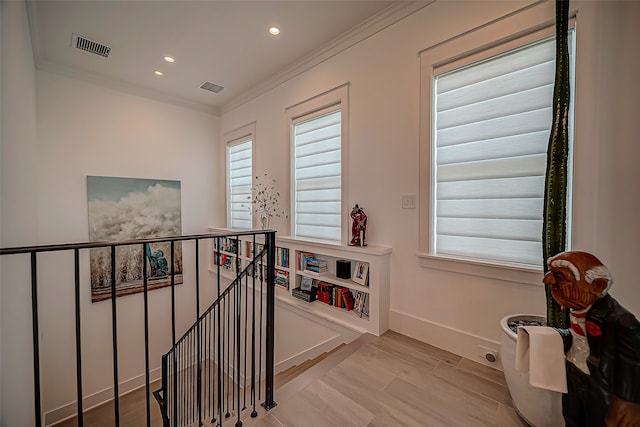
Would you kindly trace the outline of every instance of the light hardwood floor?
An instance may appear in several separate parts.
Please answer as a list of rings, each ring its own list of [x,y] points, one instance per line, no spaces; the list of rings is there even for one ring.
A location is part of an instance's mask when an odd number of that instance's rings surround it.
[[[277,375],[275,379],[275,399],[278,405],[268,412],[260,408],[258,418],[249,418],[249,410],[243,418],[244,427],[343,427],[454,426],[467,427],[480,426],[521,427],[526,425],[514,411],[502,372],[496,370],[394,332],[390,331],[381,336],[364,335],[352,343],[314,360]],[[121,398],[121,426],[145,426],[144,391]],[[112,406],[104,405],[85,416],[85,425],[95,427],[113,425],[112,416],[108,411]],[[152,426],[161,426],[157,405],[152,402]],[[78,425],[74,419],[58,425],[68,427]],[[224,426],[235,426],[235,419],[225,420]],[[96,415],[105,406],[106,411]]]

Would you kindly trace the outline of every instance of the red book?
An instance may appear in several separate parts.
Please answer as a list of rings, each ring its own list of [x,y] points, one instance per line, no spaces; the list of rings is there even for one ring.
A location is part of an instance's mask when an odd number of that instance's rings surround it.
[[[352,294],[350,290],[346,290],[342,295],[343,301],[343,306],[347,311],[351,311],[353,309],[354,305],[354,299]]]

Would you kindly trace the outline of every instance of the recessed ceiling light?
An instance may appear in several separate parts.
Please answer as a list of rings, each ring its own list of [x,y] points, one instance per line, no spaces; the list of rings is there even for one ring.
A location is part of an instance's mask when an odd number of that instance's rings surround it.
[[[159,71],[160,70],[155,70],[154,73],[156,76],[163,76],[163,72]]]
[[[270,34],[274,35],[278,35],[280,32],[279,28],[274,26],[269,29]]]
[[[164,58],[163,58],[166,62],[170,63],[174,63],[175,61],[175,59],[173,57],[169,56],[164,56]]]

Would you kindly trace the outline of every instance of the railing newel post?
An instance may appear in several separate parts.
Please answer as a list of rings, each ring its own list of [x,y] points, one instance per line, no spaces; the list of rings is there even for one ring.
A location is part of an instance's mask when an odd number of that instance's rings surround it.
[[[275,267],[275,231],[268,231],[265,236],[265,242],[267,249],[267,280],[266,311],[267,321],[266,319],[265,356],[266,369],[265,376],[265,401],[263,406],[268,410],[271,409],[277,405],[274,399],[274,363],[275,327]]]

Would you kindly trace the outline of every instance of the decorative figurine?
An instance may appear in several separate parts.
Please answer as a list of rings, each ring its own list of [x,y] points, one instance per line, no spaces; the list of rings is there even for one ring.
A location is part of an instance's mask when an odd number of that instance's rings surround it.
[[[584,252],[564,252],[548,259],[549,272],[544,276],[543,283],[551,285],[553,298],[563,307],[570,310],[572,341],[566,355],[567,385],[568,393],[563,395],[563,414],[567,427],[614,426],[640,426],[640,323],[635,317],[608,294],[612,281],[609,271],[595,256]]]
[[[151,277],[155,278],[159,277],[163,277],[168,275],[168,263],[164,255],[163,251],[159,249],[151,253],[150,244],[146,243],[145,246],[146,257],[148,258],[151,271]]]
[[[348,245],[355,246],[367,246],[366,241],[366,232],[367,216],[362,208],[361,209],[356,203],[351,212],[350,215],[353,221],[352,228],[352,238]]]

